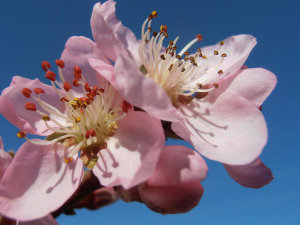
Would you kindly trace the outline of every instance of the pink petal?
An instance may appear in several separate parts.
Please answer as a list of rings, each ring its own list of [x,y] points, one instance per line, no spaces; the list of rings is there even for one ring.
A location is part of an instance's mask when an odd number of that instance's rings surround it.
[[[166,146],[161,155],[155,171],[151,177],[147,180],[147,184],[153,186],[167,186],[176,185],[182,183],[199,182],[205,179],[208,169],[206,164],[203,158],[196,152],[184,146]]]
[[[100,73],[104,75],[107,80],[115,87],[118,92],[125,100],[133,105],[138,107],[144,110],[153,116],[160,119],[168,121],[180,121],[184,119],[181,113],[173,106],[171,101],[166,92],[153,80],[144,76],[138,69],[136,64],[134,60],[130,58],[126,58],[126,60],[123,56],[119,56],[115,64],[115,76],[112,76],[109,71],[105,74],[102,67],[101,63],[91,59],[89,61],[92,67]]]
[[[267,184],[269,184],[273,179],[274,178],[272,173],[270,169],[264,165],[264,163],[259,159],[261,158],[258,158],[249,164],[240,166],[236,166],[224,164],[224,166],[230,176],[238,183],[243,186],[251,188],[260,188]]]
[[[117,133],[107,141],[107,150],[102,150],[99,155],[98,164],[94,167],[93,171],[100,181],[102,185],[109,186],[114,186],[121,185],[127,189],[136,185],[144,181],[150,177],[154,170],[165,142],[165,138],[160,121],[150,116],[143,112],[130,111],[123,120],[122,119],[118,127]],[[105,162],[105,166],[101,157],[102,156]]]
[[[109,57],[111,60],[115,61],[117,57],[118,53],[119,53],[126,50],[123,44],[120,40],[116,33],[115,33],[106,21],[102,14],[104,9],[107,8],[111,7],[113,3],[109,1],[108,5],[105,4],[101,5],[101,3],[96,3],[94,6],[91,18],[91,27],[93,36],[98,48],[103,52],[105,56]],[[110,14],[112,10],[113,9],[110,9]]]
[[[81,160],[74,159],[74,161],[67,164],[64,163],[64,153],[65,149],[62,144],[58,143],[54,145],[38,145],[27,142],[20,147],[12,162],[6,171],[0,183],[0,213],[8,217],[23,221],[38,219],[45,216],[60,207],[77,189],[81,181],[83,173],[83,166]],[[36,139],[33,141],[42,141]]]
[[[23,88],[28,88],[32,90],[32,91],[36,88],[41,88],[45,90],[45,94],[41,94],[41,99],[45,101],[58,109],[59,111],[64,112],[64,106],[61,101],[59,97],[53,88],[40,82],[39,79],[32,80],[24,78],[18,76],[14,76],[12,82],[9,87],[3,90],[0,100],[0,113],[10,122],[21,130],[30,133],[40,135],[47,135],[51,134],[45,125],[41,115],[33,111],[29,111],[25,109],[25,103],[32,102],[36,104],[38,110],[44,111],[34,99],[30,98],[26,98],[22,93]],[[55,115],[49,115],[59,120]],[[59,121],[63,123],[65,121]]]
[[[58,224],[55,220],[52,215],[49,215],[47,216],[37,220],[25,222],[20,222],[19,225],[58,225]]]
[[[103,61],[110,64],[110,63],[94,42],[87,38],[83,37],[71,37],[67,42],[64,50],[60,58],[65,62],[65,66],[63,70],[63,74],[67,81],[72,83],[74,79],[74,65],[78,65],[81,69],[84,76],[86,80],[89,84],[91,86],[97,85],[96,72],[88,63],[88,58],[95,58]],[[78,92],[81,92],[81,87],[74,89]]]
[[[228,38],[224,40],[224,44],[222,45],[218,44],[202,48],[202,54],[207,56],[208,68],[211,71],[206,75],[211,77],[211,74],[217,74],[219,70],[223,70],[223,75],[216,79],[217,80],[227,75],[233,74],[240,69],[246,60],[254,46],[257,44],[256,40],[253,36],[249,35],[242,34],[242,35],[233,36]],[[224,52],[227,56],[223,58],[223,61],[220,65],[221,56]],[[217,50],[219,54],[215,56],[214,51]],[[205,80],[205,77],[200,78]]]
[[[1,179],[4,174],[4,173],[8,167],[12,160],[11,156],[6,152],[1,150],[0,151],[0,182],[1,180]]]
[[[200,153],[210,159],[233,165],[243,165],[249,163],[258,157],[266,143],[267,139],[267,130],[265,121],[261,113],[256,106],[234,91],[228,89],[221,94],[216,91],[211,92],[207,97],[199,100],[195,99],[189,105],[181,107],[186,116],[186,122],[172,124],[172,129],[180,136],[191,143]]]
[[[168,213],[181,213],[188,212],[198,204],[204,192],[202,185],[198,182],[191,183],[184,183],[173,186],[150,186],[146,184],[142,186],[139,192],[142,200],[148,207],[154,211],[165,214]]]
[[[255,104],[259,107],[271,93],[275,87],[277,80],[275,75],[271,72],[262,68],[250,68],[252,69],[247,69],[242,71],[230,84],[228,88],[235,90],[247,99]]]
[[[100,6],[100,10],[99,11],[104,19],[107,25],[113,32],[118,38],[126,49],[128,49],[134,57],[137,62],[140,58],[138,53],[139,41],[137,41],[135,36],[133,32],[122,24],[118,19],[115,13],[116,9],[115,8],[116,2],[111,0],[105,2]],[[116,53],[117,56],[120,51],[119,49]],[[99,43],[99,47],[101,48],[101,46]]]

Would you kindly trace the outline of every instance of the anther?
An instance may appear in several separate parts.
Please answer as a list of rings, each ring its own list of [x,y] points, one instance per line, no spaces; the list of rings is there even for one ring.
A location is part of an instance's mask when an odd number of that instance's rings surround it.
[[[76,87],[79,87],[79,84],[78,79],[76,79],[73,81],[73,85]]]
[[[223,45],[224,45],[224,41],[222,41],[218,44]]]
[[[148,17],[149,20],[153,20],[152,19],[157,17],[158,15],[157,11],[152,11],[152,12]]]
[[[26,135],[26,133],[22,131],[18,131],[20,132],[17,132],[17,137],[20,138],[24,138]]]
[[[43,115],[42,118],[43,121],[50,121],[50,117],[47,115]]]
[[[81,121],[81,118],[79,117],[75,117],[75,122],[77,123]]]
[[[157,32],[155,31],[153,31],[153,36],[156,37],[157,36]]]
[[[98,86],[94,85],[96,86],[93,86],[93,91],[95,94],[99,94],[97,93],[98,89]]]
[[[213,84],[214,87],[217,88],[220,86],[217,84]]]
[[[30,98],[31,96],[32,91],[31,90],[27,88],[23,88],[22,93],[26,98]]]
[[[228,54],[224,53],[220,56],[222,57],[226,57],[227,55]]]
[[[219,69],[218,74],[222,75],[220,74],[223,74],[223,72],[224,71],[220,70]]]
[[[73,158],[71,157],[67,157],[69,158],[64,158],[64,162],[66,163],[69,163],[73,161]]]
[[[55,73],[51,71],[47,71],[45,77],[50,80],[53,81],[57,80],[56,79],[56,74]]]
[[[202,41],[203,40],[203,36],[201,34],[197,34],[196,37],[198,40],[198,41]]]
[[[49,62],[47,61],[43,61],[41,64],[42,69],[46,72],[51,68],[51,66]]]
[[[207,56],[205,55],[200,56],[205,59],[207,59]]]
[[[184,52],[184,56],[185,54],[186,56],[190,54],[188,52]]]
[[[167,32],[167,26],[165,25],[161,25],[160,30],[160,32],[165,33]]]
[[[34,91],[37,95],[38,94],[45,93],[45,91],[41,88],[35,88]]]
[[[87,139],[90,137],[91,133],[91,131],[89,130],[87,130],[85,136]]]
[[[66,81],[63,83],[63,87],[66,92],[68,92],[71,88],[72,90],[72,87],[70,83]]]
[[[123,111],[123,112],[127,113],[129,108],[130,110],[132,107],[132,105],[125,101],[121,104],[121,107]]]
[[[219,54],[217,50],[214,50],[214,55],[218,55]]]
[[[180,55],[176,55],[177,60],[178,59],[181,59],[181,56]]]
[[[169,42],[170,47],[171,45],[172,47],[174,43],[171,39]]]
[[[81,79],[82,78],[81,73],[82,75],[82,72],[79,66],[77,65],[75,65],[74,68],[74,75],[75,79]]]
[[[89,83],[85,83],[85,89],[87,92],[91,92],[91,89],[88,84]]]
[[[63,103],[63,101],[68,102],[69,102],[69,99],[67,97],[63,97],[60,99]]]
[[[172,70],[173,66],[173,64],[171,64],[168,69],[170,72]]]
[[[166,59],[164,55],[162,55],[159,57],[163,60],[165,60]]]
[[[56,59],[55,62],[58,67],[63,68],[64,68],[65,64],[63,60],[59,59]]]
[[[90,134],[93,138],[94,136],[95,138],[96,134],[95,130],[90,130]]]
[[[28,102],[26,103],[25,104],[25,109],[27,110],[36,111],[36,107],[35,103]]]

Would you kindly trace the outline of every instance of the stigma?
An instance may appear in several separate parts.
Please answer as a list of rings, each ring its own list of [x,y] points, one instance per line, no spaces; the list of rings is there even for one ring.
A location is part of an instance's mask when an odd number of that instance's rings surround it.
[[[42,100],[44,94],[47,94],[45,90],[40,87],[36,87],[33,89],[26,87],[22,89],[22,95],[28,100],[24,106],[28,113],[35,113],[39,114],[46,127],[52,134],[47,137],[45,141],[38,141],[27,138],[26,133],[22,131],[17,132],[17,136],[21,138],[25,138],[29,141],[35,144],[48,145],[60,142],[69,149],[66,154],[64,162],[67,163],[72,162],[73,157],[80,156],[87,168],[92,169],[98,161],[98,153],[103,150],[108,151],[106,142],[108,138],[114,135],[118,128],[118,121],[121,120],[132,107],[130,104],[124,101],[118,104],[116,93],[112,86],[108,83],[90,85],[86,81],[79,66],[74,65],[74,78],[73,82],[66,81],[62,71],[65,65],[61,58],[55,61],[58,68],[58,76],[52,71],[50,71],[51,67],[50,63],[46,61],[42,62],[41,67],[45,72],[45,76],[51,83],[52,87],[58,96],[57,101],[64,106],[64,110],[59,109],[47,102]],[[79,97],[77,92],[73,92],[73,88],[81,88]],[[57,79],[59,76],[60,82]]]
[[[167,27],[166,25],[161,25],[159,32],[153,30],[151,26],[152,20],[158,16],[157,12],[153,11],[148,17],[143,24],[141,33],[142,39],[138,49],[141,62],[140,71],[146,76],[152,79],[164,89],[170,98],[174,106],[178,107],[182,104],[187,104],[200,93],[207,93],[219,87],[218,83],[215,83],[223,73],[222,69],[220,68],[227,54],[217,49],[213,50],[212,54],[205,55],[200,48],[194,54],[190,54],[188,51],[192,46],[198,42],[202,41],[203,37],[201,34],[197,34],[194,39],[189,42],[186,46],[177,53],[177,48],[176,44],[179,38],[178,36],[174,40],[170,40],[167,47],[163,47],[163,43],[166,38],[168,38]],[[211,68],[207,67],[212,60],[218,62]],[[220,42],[219,46],[221,47],[225,42]]]

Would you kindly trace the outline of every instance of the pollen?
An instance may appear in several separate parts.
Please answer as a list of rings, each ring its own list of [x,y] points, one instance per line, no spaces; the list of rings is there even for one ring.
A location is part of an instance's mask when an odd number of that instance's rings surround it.
[[[43,61],[41,64],[42,69],[46,72],[51,68],[51,66],[49,62],[47,61]]]
[[[55,62],[58,67],[63,68],[64,68],[65,64],[63,60],[59,59],[56,59]]]

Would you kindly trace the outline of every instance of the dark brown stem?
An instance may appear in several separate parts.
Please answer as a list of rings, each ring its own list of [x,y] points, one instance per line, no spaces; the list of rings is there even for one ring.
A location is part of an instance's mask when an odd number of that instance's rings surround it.
[[[99,182],[98,178],[90,171],[86,171],[82,182],[77,190],[70,198],[65,204],[58,209],[56,211],[52,212],[53,217],[55,218],[64,213],[68,215],[73,215],[75,214],[74,207],[78,201],[79,202],[82,199],[87,196],[94,191],[102,187]]]

